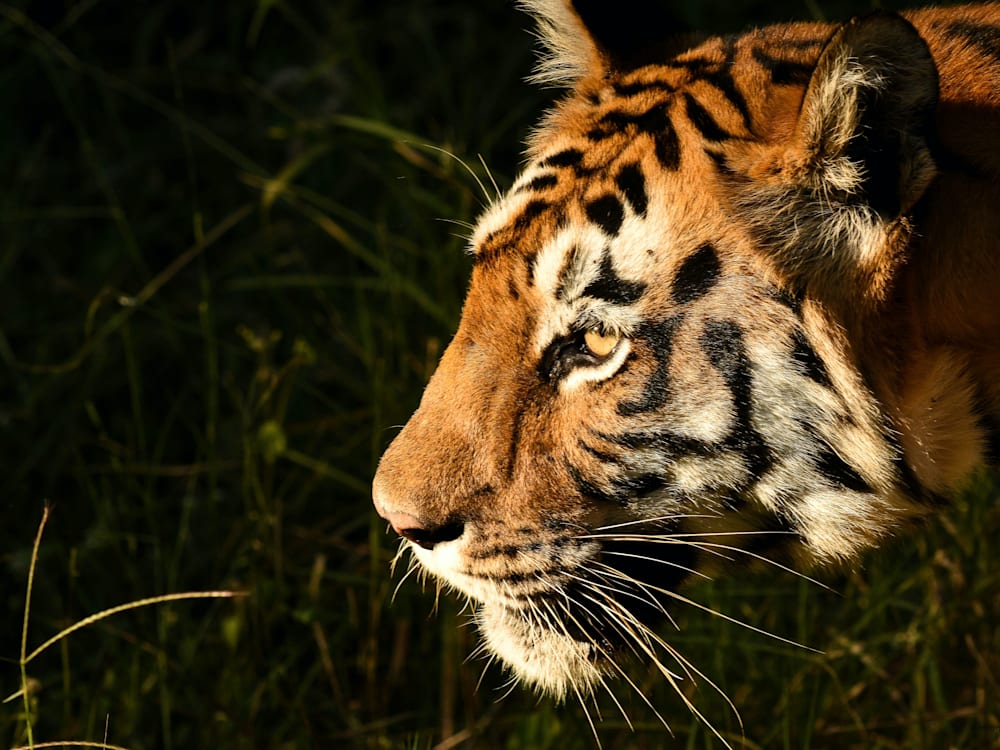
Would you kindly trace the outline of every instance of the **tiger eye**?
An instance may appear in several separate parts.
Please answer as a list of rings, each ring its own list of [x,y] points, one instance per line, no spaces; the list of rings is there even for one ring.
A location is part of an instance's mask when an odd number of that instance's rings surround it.
[[[591,328],[584,333],[584,343],[587,350],[592,356],[599,358],[604,358],[611,354],[618,344],[621,338],[618,334],[604,332],[598,328]]]

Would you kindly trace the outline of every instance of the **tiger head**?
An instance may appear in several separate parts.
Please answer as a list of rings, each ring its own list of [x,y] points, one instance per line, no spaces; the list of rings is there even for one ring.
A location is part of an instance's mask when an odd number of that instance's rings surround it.
[[[646,34],[637,43],[608,25],[600,3],[524,2],[535,13],[551,49],[538,77],[570,83],[571,91],[545,118],[530,142],[526,168],[508,192],[482,215],[470,243],[475,265],[461,322],[414,415],[386,450],[374,481],[374,502],[426,571],[471,599],[486,643],[520,678],[549,693],[588,692],[610,671],[621,648],[652,653],[655,621],[668,618],[685,580],[758,564],[801,567],[851,558],[923,510],[950,478],[917,474],[864,365],[912,237],[911,211],[935,175],[928,135],[937,93],[936,70],[926,44],[907,21],[886,13],[834,28],[815,23],[778,27],[677,51]]]

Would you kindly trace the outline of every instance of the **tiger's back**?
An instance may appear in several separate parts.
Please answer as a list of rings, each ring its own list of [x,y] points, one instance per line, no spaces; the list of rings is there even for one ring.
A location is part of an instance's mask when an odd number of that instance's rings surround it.
[[[527,166],[510,191],[481,218],[471,242],[476,262],[462,321],[415,414],[384,455],[374,486],[375,504],[429,571],[473,599],[487,644],[524,680],[556,693],[589,691],[610,673],[621,648],[638,649],[655,659],[655,621],[668,616],[672,594],[689,576],[769,561],[801,567],[852,559],[911,521],[930,515],[978,469],[1000,458],[1000,176],[1000,4],[874,15],[843,25],[789,24],[675,50],[640,20],[598,3],[530,1],[551,48],[538,78],[570,85],[571,93],[545,118],[529,144]],[[743,551],[734,563],[718,551]]]

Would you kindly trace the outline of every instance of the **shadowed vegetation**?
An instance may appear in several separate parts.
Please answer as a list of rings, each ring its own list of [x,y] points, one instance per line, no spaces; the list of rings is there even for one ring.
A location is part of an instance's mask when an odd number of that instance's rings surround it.
[[[52,505],[35,572],[27,650],[96,611],[162,594],[209,589],[246,590],[247,598],[172,602],[119,614],[79,630],[27,664],[34,742],[82,739],[142,750],[193,748],[592,748],[594,738],[579,705],[558,706],[517,689],[506,696],[504,673],[480,660],[465,661],[477,641],[460,602],[406,579],[388,574],[398,544],[371,509],[368,486],[379,455],[410,412],[457,322],[469,268],[462,236],[495,189],[513,181],[524,136],[554,94],[522,83],[532,66],[530,22],[507,2],[308,0],[241,2],[56,0],[0,4],[0,388],[0,699],[21,689],[19,654],[32,546],[45,503]],[[1000,741],[1000,578],[995,541],[1000,535],[996,487],[983,479],[936,524],[870,557],[864,568],[827,577],[828,590],[785,574],[698,585],[687,593],[702,604],[823,653],[800,649],[689,607],[675,612],[681,630],[664,635],[733,700],[743,723],[708,683],[683,685],[688,696],[735,748],[983,748]],[[607,695],[599,698],[603,747],[722,747],[654,671],[633,664],[634,679],[672,728],[673,737],[625,683],[618,693],[634,732]],[[865,2],[700,3],[676,2],[678,24],[719,31],[790,18],[841,18],[873,7]],[[25,704],[19,697],[0,705],[0,745],[27,744]]]

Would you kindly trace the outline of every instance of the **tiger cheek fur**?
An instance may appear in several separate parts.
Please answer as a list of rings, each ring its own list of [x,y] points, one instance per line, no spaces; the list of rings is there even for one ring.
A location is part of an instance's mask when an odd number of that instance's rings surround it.
[[[678,587],[690,577],[770,563],[800,568],[852,559],[910,521],[927,516],[976,469],[1000,453],[1000,315],[979,313],[1000,294],[1000,220],[997,145],[963,141],[949,102],[959,94],[953,79],[962,55],[973,56],[992,82],[993,115],[977,125],[1000,133],[1000,59],[983,60],[970,27],[1000,28],[998,5],[869,17],[837,27],[813,24],[773,27],[675,52],[643,35],[639,47],[622,48],[623,30],[591,31],[591,23],[610,20],[600,4],[529,0],[552,50],[538,78],[568,80],[574,91],[546,116],[530,143],[528,164],[508,194],[482,216],[472,239],[475,266],[462,321],[414,415],[384,454],[372,489],[377,510],[404,538],[424,569],[471,599],[487,644],[521,679],[555,695],[587,694],[614,671],[621,650],[645,654],[667,674],[655,653],[654,623],[668,617]],[[943,187],[966,198],[962,227],[952,230],[938,204]],[[927,281],[947,263],[977,268],[975,278]],[[932,294],[941,307],[931,312],[920,295]],[[932,151],[949,143],[940,165]]]

